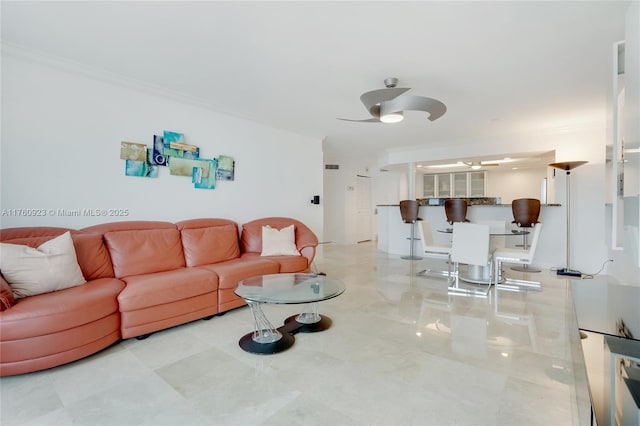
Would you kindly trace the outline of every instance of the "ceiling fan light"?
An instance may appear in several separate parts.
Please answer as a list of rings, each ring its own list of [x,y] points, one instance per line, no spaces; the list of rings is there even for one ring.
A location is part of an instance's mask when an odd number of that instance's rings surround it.
[[[480,169],[482,167],[481,164],[477,163],[473,163],[471,166],[471,169],[476,170]]]
[[[390,124],[393,123],[397,123],[403,120],[403,113],[401,112],[393,112],[395,113],[390,113],[383,115],[380,116],[380,120],[381,122]]]

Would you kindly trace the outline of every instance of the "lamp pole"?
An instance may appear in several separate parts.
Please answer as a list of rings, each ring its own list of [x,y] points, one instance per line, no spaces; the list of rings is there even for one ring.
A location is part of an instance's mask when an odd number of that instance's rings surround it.
[[[570,233],[571,227],[570,218],[571,214],[570,209],[571,198],[570,189],[570,171],[576,168],[587,163],[587,161],[571,161],[567,162],[552,163],[548,166],[567,171],[566,172],[566,259],[565,268],[557,269],[557,275],[573,276],[578,277],[582,275],[580,271],[572,270],[570,266],[570,249],[571,243],[570,239],[571,231]]]

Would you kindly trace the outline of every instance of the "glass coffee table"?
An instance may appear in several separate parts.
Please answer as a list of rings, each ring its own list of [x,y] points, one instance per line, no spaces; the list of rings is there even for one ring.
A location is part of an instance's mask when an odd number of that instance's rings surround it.
[[[345,292],[345,285],[341,281],[327,277],[323,275],[294,273],[292,274],[274,274],[252,277],[239,282],[233,292],[245,300],[251,309],[254,320],[254,331],[243,336],[239,342],[240,347],[245,351],[258,354],[272,354],[284,351],[293,345],[296,332],[318,332],[331,327],[331,319],[323,315],[318,314],[318,302],[336,297]],[[306,304],[301,313],[287,318],[282,326],[276,329],[266,317],[261,307],[263,303],[272,304]]]

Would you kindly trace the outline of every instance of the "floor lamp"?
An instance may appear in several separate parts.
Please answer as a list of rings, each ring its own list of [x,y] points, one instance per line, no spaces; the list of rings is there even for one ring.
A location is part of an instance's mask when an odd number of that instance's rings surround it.
[[[566,171],[566,261],[565,268],[557,269],[557,275],[560,275],[576,277],[581,277],[581,272],[576,270],[572,270],[570,266],[570,248],[571,244],[570,235],[570,219],[571,215],[570,208],[570,203],[571,199],[570,192],[570,171],[587,163],[587,161],[571,161],[569,162],[550,163],[549,166]]]

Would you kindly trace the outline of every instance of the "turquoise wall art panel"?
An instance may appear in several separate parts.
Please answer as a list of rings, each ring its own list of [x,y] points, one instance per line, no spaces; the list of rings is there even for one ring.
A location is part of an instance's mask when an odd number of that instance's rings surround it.
[[[208,162],[208,170],[204,170],[204,168],[200,167],[193,167],[192,181],[194,184],[194,188],[199,189],[215,189],[216,183],[216,174],[217,162],[216,158],[211,160],[202,160]],[[204,177],[205,172],[209,177]]]
[[[217,158],[210,159],[200,158],[200,150],[198,146],[187,143],[183,133],[164,130],[162,135],[153,135],[153,143],[150,148],[144,144],[133,142],[121,142],[120,151],[120,158],[125,160],[125,176],[158,178],[160,166],[168,167],[170,175],[181,176],[190,176],[195,189],[215,189],[217,180],[228,181],[233,181],[235,174],[235,161],[233,157],[225,155],[221,155]]]
[[[219,155],[217,159],[218,163],[216,174],[216,178],[219,180],[233,181],[234,179],[235,163],[234,158],[229,156],[223,155]]]

